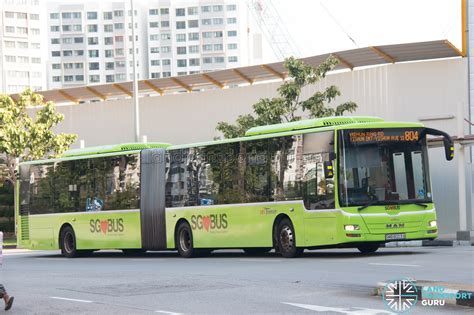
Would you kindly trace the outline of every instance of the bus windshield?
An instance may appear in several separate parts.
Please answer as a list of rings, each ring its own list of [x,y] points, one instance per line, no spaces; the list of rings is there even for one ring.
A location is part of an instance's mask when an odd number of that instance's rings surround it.
[[[428,163],[426,143],[426,139],[421,132],[423,128],[412,128],[408,129],[395,128],[385,129],[368,129],[346,130],[340,131],[340,163],[339,170],[340,192],[340,206],[360,206],[415,203],[419,204],[432,202],[428,173]]]

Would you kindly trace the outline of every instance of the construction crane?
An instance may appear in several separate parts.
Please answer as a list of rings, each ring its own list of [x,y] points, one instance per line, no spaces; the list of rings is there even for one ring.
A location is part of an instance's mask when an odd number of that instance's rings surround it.
[[[279,60],[283,60],[284,58],[292,56],[296,57],[300,57],[300,53],[278,12],[274,5],[272,0],[247,0],[247,5],[250,12],[253,16],[269,43],[275,55]]]

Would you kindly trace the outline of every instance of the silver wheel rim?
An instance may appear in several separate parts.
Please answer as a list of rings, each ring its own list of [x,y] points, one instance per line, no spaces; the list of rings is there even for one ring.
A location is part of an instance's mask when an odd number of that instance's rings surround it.
[[[191,244],[191,240],[190,233],[186,230],[184,229],[180,231],[180,246],[182,250],[186,252],[190,250]]]
[[[280,244],[282,248],[282,250],[286,252],[291,251],[294,245],[294,236],[292,231],[290,227],[285,225],[281,230],[280,233]]]
[[[73,251],[74,247],[74,238],[72,234],[73,233],[67,232],[64,237],[64,248],[67,253],[71,253]]]

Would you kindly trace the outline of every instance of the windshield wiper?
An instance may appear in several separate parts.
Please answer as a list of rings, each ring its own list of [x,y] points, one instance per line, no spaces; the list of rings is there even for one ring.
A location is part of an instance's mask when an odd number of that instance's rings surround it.
[[[356,209],[361,210],[362,210],[368,207],[376,204],[379,203],[379,200],[372,200],[370,201],[364,205],[361,206]]]
[[[426,204],[418,202],[414,202],[414,204],[420,206],[424,208],[427,208],[429,206]]]

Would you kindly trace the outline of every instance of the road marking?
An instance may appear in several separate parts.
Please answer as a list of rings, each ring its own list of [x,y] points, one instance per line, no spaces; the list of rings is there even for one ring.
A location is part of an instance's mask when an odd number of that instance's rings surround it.
[[[239,259],[240,261],[249,262],[280,262],[283,260],[267,259]]]
[[[173,315],[180,315],[183,313],[172,312],[160,310],[158,310],[154,312],[159,313]]]
[[[329,307],[317,305],[303,304],[282,302],[280,303],[285,304],[314,311],[319,312],[334,312],[343,314],[358,315],[366,315],[387,314],[396,314],[385,310],[356,307],[343,308],[337,307]]]
[[[69,301],[85,303],[93,303],[93,301],[85,300],[75,299],[60,297],[49,297],[52,299],[64,300]]]
[[[420,267],[420,265],[403,264],[394,264],[378,263],[369,263],[369,265],[375,265],[388,266],[392,266],[409,267]]]

